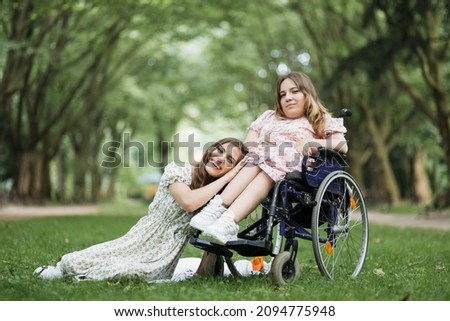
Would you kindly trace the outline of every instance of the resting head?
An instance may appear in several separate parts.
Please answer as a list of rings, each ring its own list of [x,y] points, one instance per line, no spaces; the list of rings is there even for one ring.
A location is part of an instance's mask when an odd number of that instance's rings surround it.
[[[240,162],[248,151],[248,150],[242,141],[235,138],[224,138],[209,146],[207,150],[204,153],[200,162],[195,166],[191,184],[191,188],[198,188],[203,186],[226,174]]]

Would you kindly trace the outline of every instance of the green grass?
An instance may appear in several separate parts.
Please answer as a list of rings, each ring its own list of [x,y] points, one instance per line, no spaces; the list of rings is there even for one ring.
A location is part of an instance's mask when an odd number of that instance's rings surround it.
[[[347,280],[328,280],[321,276],[314,260],[310,241],[300,241],[299,257],[302,267],[301,276],[295,283],[284,287],[275,287],[267,275],[254,276],[240,279],[223,277],[206,279],[196,278],[176,283],[149,284],[138,281],[127,281],[77,282],[71,279],[50,281],[37,278],[32,275],[33,270],[38,266],[45,264],[54,264],[62,254],[123,235],[139,219],[137,212],[122,211],[128,215],[106,215],[75,217],[44,218],[21,221],[0,221],[0,300],[52,301],[67,300],[90,301],[124,301],[128,300],[141,301],[186,301],[191,300],[204,301],[208,300],[287,301],[317,300],[358,301],[388,301],[404,299],[426,301],[450,300],[450,284],[449,280],[450,248],[448,244],[448,232],[422,229],[403,229],[371,225],[369,250],[365,267],[358,278]],[[189,244],[184,255],[201,257],[201,252]]]

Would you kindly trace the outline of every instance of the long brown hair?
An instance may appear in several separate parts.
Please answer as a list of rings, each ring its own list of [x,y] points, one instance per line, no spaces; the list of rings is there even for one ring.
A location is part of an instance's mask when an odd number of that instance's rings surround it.
[[[282,109],[281,104],[280,88],[283,81],[288,78],[292,80],[296,84],[298,89],[305,95],[305,116],[312,126],[317,138],[324,138],[325,134],[324,132],[325,122],[325,115],[329,113],[326,107],[322,104],[317,95],[316,90],[309,77],[303,73],[297,72],[292,72],[283,76],[278,79],[276,90],[276,109],[275,113],[280,118],[285,119],[286,117]]]
[[[192,181],[190,187],[193,189],[199,188],[208,184],[216,179],[216,178],[209,176],[206,170],[206,166],[210,159],[211,155],[216,149],[222,145],[229,143],[231,146],[240,148],[241,153],[242,157],[238,160],[239,162],[248,151],[247,147],[246,147],[242,141],[235,138],[228,137],[230,138],[224,138],[212,144],[204,153],[200,162],[194,165],[194,169],[192,175]]]

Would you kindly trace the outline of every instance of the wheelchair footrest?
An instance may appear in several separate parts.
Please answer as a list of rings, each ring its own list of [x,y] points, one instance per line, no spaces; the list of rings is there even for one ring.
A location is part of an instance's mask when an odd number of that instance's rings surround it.
[[[197,248],[201,249],[208,252],[227,257],[232,257],[233,253],[228,249],[225,246],[209,242],[209,241],[195,237],[190,238],[190,243]]]
[[[249,257],[254,256],[264,256],[271,255],[272,251],[272,247],[271,242],[264,239],[262,240],[255,240],[239,239],[235,241],[231,241],[227,242],[226,247],[235,251],[241,255]]]

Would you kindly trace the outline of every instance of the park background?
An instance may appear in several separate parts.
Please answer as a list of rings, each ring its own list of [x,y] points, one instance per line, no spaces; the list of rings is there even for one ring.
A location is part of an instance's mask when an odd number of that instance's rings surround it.
[[[448,0],[416,1],[300,1],[278,0],[254,1],[111,1],[107,0],[85,1],[1,0],[0,101],[0,194],[3,201],[76,203],[95,202],[125,196],[142,197],[149,193],[145,183],[155,183],[164,167],[178,152],[182,160],[192,156],[182,144],[192,139],[202,148],[210,142],[225,136],[245,137],[246,128],[261,112],[274,106],[274,85],[278,76],[293,70],[304,72],[312,78],[324,103],[335,116],[342,107],[350,108],[354,115],[346,121],[350,149],[348,169],[365,191],[368,203],[394,205],[404,201],[441,208],[450,205],[450,109],[449,105],[450,83],[450,6]]]
[[[186,142],[195,141],[200,150],[210,142],[226,136],[245,137],[246,128],[260,114],[274,105],[274,85],[279,75],[292,71],[302,71],[311,77],[323,102],[335,116],[344,106],[354,113],[345,121],[349,143],[348,169],[363,189],[368,206],[388,211],[426,214],[436,211],[448,213],[450,198],[449,176],[450,172],[450,4],[448,0],[367,0],[305,1],[283,0],[248,1],[156,0],[114,1],[0,0],[0,206],[21,205],[69,205],[98,204],[105,207],[99,216],[54,218],[14,222],[0,222],[2,268],[0,276],[1,298],[9,300],[116,300],[233,299],[237,290],[243,300],[331,300],[448,300],[448,247],[444,241],[449,232],[371,227],[371,242],[366,271],[358,281],[328,283],[320,278],[312,261],[305,260],[307,275],[300,283],[282,292],[266,291],[271,286],[258,279],[231,282],[220,280],[205,284],[198,280],[188,286],[163,284],[158,287],[139,284],[61,284],[43,283],[32,278],[31,273],[38,264],[50,263],[63,253],[122,235],[144,214],[165,164],[179,157],[187,161],[200,151],[186,151]],[[131,199],[137,209],[123,208],[117,202]]]

